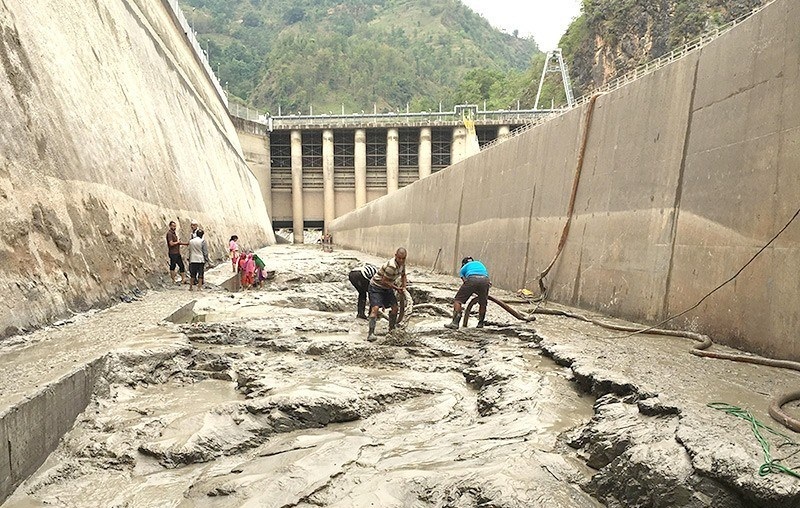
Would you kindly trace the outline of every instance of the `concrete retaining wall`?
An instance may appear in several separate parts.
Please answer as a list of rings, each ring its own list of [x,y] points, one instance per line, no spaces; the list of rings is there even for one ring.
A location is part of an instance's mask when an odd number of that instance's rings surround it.
[[[155,0],[8,0],[0,4],[0,95],[3,113],[0,117],[0,296],[0,336],[35,327],[70,311],[105,304],[127,289],[152,282],[167,273],[165,234],[169,220],[180,221],[179,234],[186,240],[190,218],[197,219],[206,231],[212,257],[223,258],[228,237],[235,232],[248,245],[257,246],[275,242],[257,181],[245,163],[237,135],[217,92],[209,81],[166,2]]]
[[[99,358],[46,387],[15,406],[0,416],[0,503],[6,499],[20,483],[36,471],[57,446],[62,436],[72,428],[75,419],[86,407],[91,398],[97,380],[102,372],[105,359]]]
[[[596,100],[589,129],[571,229],[564,251],[546,280],[552,300],[647,323],[656,323],[689,307],[738,271],[793,215],[800,203],[800,87],[800,40],[795,24],[800,17],[799,2],[779,0],[698,52]],[[331,227],[336,243],[388,256],[400,245],[408,247],[410,263],[432,266],[441,248],[437,269],[456,273],[460,258],[468,254],[486,261],[496,285],[513,290],[523,287],[535,289],[537,276],[552,260],[564,225],[589,104],[577,109],[336,220]],[[699,308],[671,322],[669,326],[707,332],[718,342],[781,358],[800,359],[800,341],[796,337],[800,316],[797,296],[800,292],[800,222],[794,224],[731,284],[711,296]]]

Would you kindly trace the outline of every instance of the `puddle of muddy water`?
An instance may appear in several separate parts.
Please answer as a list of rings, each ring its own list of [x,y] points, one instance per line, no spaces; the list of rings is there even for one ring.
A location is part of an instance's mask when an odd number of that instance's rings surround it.
[[[564,434],[592,417],[592,399],[578,393],[567,370],[542,357],[527,338],[489,329],[452,332],[441,327],[447,320],[426,315],[413,316],[402,331],[387,335],[385,320],[378,326],[381,335],[376,343],[366,343],[366,322],[352,317],[355,295],[345,282],[302,282],[283,291],[205,295],[174,320],[192,343],[167,361],[175,372],[165,384],[153,384],[127,376],[127,385],[112,385],[107,396],[97,397],[44,466],[18,489],[5,506],[179,506],[183,507],[274,506],[432,507],[459,506],[601,506],[578,486],[591,473],[564,444]],[[313,256],[299,262],[315,263]]]

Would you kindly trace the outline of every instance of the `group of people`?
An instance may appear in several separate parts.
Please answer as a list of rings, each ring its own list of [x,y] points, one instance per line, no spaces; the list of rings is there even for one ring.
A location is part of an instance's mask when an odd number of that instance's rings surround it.
[[[407,256],[406,248],[399,247],[392,258],[379,267],[367,263],[349,273],[349,280],[358,292],[357,318],[369,320],[367,341],[374,341],[378,314],[380,309],[389,309],[389,328],[390,332],[396,328],[399,309],[397,293],[404,296],[407,282],[405,265]],[[484,328],[489,291],[491,284],[487,268],[482,262],[467,256],[462,259],[460,274],[462,284],[455,296],[452,322],[443,326],[456,330],[463,314],[462,307],[473,294],[477,296],[479,307],[479,319],[477,327]],[[369,301],[369,315],[366,314],[367,300]]]
[[[399,310],[397,293],[404,297],[407,283],[406,266],[407,250],[400,246],[394,256],[379,267],[368,264],[349,272],[349,280],[358,292],[357,318],[369,320],[367,340],[374,341],[377,319],[380,309],[389,309],[389,331],[395,330]],[[173,282],[187,283],[186,271],[180,247],[189,246],[189,289],[193,290],[196,285],[200,291],[203,285],[205,264],[209,262],[208,248],[203,232],[196,221],[191,221],[190,241],[183,242],[178,238],[176,221],[170,221],[166,237],[168,250],[170,277]],[[460,275],[463,282],[455,297],[452,322],[444,326],[456,330],[463,314],[462,307],[473,294],[477,295],[479,306],[479,319],[477,327],[484,328],[490,282],[488,271],[483,263],[468,256],[462,259]],[[267,277],[264,261],[251,250],[240,251],[237,234],[229,238],[229,253],[233,272],[240,274],[242,288],[247,289],[260,286]],[[176,281],[176,268],[181,279]],[[369,300],[369,314],[365,313]]]
[[[166,237],[166,241],[168,249],[170,277],[173,282],[186,283],[186,270],[180,248],[182,246],[188,246],[189,250],[188,260],[189,264],[189,286],[190,292],[196,285],[200,291],[203,285],[205,264],[209,262],[208,250],[203,231],[195,220],[190,223],[191,232],[189,241],[185,242],[180,241],[177,234],[177,225],[176,221],[170,221]],[[176,268],[181,278],[176,281]]]
[[[328,233],[324,233],[318,242],[322,244],[323,252],[333,252],[333,242],[332,235]]]
[[[239,239],[237,235],[232,235],[229,240],[229,255],[232,265],[232,269],[233,273],[239,273],[241,286],[244,289],[258,288],[267,278],[267,274],[264,261],[256,254],[251,250],[240,250],[238,243]]]

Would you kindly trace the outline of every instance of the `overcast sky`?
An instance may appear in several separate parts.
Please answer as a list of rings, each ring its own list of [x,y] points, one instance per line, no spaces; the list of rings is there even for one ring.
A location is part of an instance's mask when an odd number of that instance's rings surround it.
[[[520,36],[527,36],[532,35],[542,51],[546,51],[556,48],[559,40],[572,20],[580,14],[580,0],[460,0],[465,4],[488,20],[492,25],[512,34],[515,29],[519,31]]]

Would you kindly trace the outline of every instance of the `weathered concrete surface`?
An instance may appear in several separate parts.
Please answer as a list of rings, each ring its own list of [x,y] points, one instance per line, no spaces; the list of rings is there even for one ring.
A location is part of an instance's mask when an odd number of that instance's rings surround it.
[[[104,368],[102,358],[85,364],[37,392],[28,392],[32,395],[23,402],[9,408],[0,415],[0,483],[0,498],[4,499],[21,482],[33,474],[55,448],[64,434],[72,428],[76,416],[85,409],[90,400],[100,373]]]
[[[765,9],[729,37],[711,44],[703,52],[699,62],[688,137],[667,311],[674,312],[696,302],[713,280],[724,281],[755,254],[791,217],[800,202],[800,184],[796,176],[800,160],[800,44],[797,22],[800,17],[800,2],[780,0]],[[709,333],[730,335],[732,344],[749,347],[755,341],[759,351],[775,356],[800,358],[800,342],[797,335],[800,324],[800,310],[796,303],[800,288],[800,280],[794,276],[800,269],[797,247],[800,233],[797,223],[791,228],[725,291],[712,298],[685,319],[686,324],[703,321]]]
[[[800,6],[796,1],[778,0],[706,47],[639,80],[597,99],[586,135],[585,154],[570,233],[563,252],[546,280],[551,300],[653,324],[686,309],[738,271],[791,218],[800,200],[800,184],[795,176],[800,154],[800,89],[796,86],[800,65],[800,40],[796,27]],[[496,284],[512,291],[524,286],[537,291],[537,278],[554,257],[567,214],[573,179],[584,138],[584,122],[591,104],[587,104],[438,173],[436,182],[420,181],[335,221],[331,229],[338,244],[389,256],[400,244],[408,248],[410,261],[433,267],[439,247],[444,260],[436,263],[439,270],[455,272],[463,255],[478,257],[488,265]],[[702,306],[667,325],[711,334],[715,341],[780,358],[800,360],[800,343],[796,334],[800,317],[796,296],[800,291],[800,278],[786,275],[800,272],[799,223],[793,225],[734,282],[708,299]],[[430,218],[419,212],[422,203]]]
[[[679,64],[670,66],[659,73],[646,76],[639,82],[598,99],[592,117],[575,207],[576,215],[571,226],[572,242],[568,242],[553,275],[551,294],[554,299],[582,307],[596,307],[601,312],[653,321],[662,317],[671,256],[671,240],[683,149],[697,55],[690,55]],[[530,271],[548,264],[555,252],[548,249],[549,259],[538,259]],[[567,183],[571,184],[574,170],[565,172]],[[558,221],[558,236],[564,221]],[[668,96],[671,100],[653,100]]]
[[[251,246],[274,242],[258,183],[244,162],[238,140],[223,104],[169,12],[160,0],[109,1],[9,0],[0,5],[0,102],[2,109],[0,140],[0,335],[5,336],[36,327],[69,313],[107,304],[131,288],[156,282],[167,270],[165,236],[168,220],[179,220],[181,237],[186,238],[190,219],[196,219],[207,232],[212,257],[226,254],[225,241],[234,231]]]
[[[144,330],[154,304],[161,301],[165,318],[195,294],[174,289],[98,314],[48,331],[52,340],[21,340],[17,348],[45,359],[32,370],[46,373],[57,355],[43,354],[63,346],[69,335],[97,336],[96,319],[127,323],[129,334],[105,358],[106,371],[88,408],[42,468],[5,503],[12,507],[51,504],[64,506],[161,505],[202,506],[479,506],[540,507],[559,506],[800,507],[800,483],[786,475],[758,475],[763,456],[748,423],[706,407],[706,402],[725,401],[750,410],[765,423],[768,394],[798,381],[798,373],[690,356],[686,339],[620,335],[591,324],[559,316],[539,315],[535,323],[520,323],[490,304],[487,329],[445,330],[446,318],[419,309],[400,331],[386,335],[386,321],[380,321],[378,342],[366,343],[366,322],[354,318],[355,294],[345,276],[351,267],[376,258],[349,251],[326,252],[311,247],[273,246],[260,252],[278,277],[264,290],[232,294],[214,289],[202,293],[185,325],[166,323]],[[419,267],[409,271],[415,306],[425,302],[446,311],[457,286],[455,280]],[[774,456],[787,457],[799,446],[778,448],[773,441]],[[219,283],[228,276],[223,265],[208,276]],[[528,303],[517,304],[524,313],[533,309]],[[785,465],[797,466],[795,455]]]

